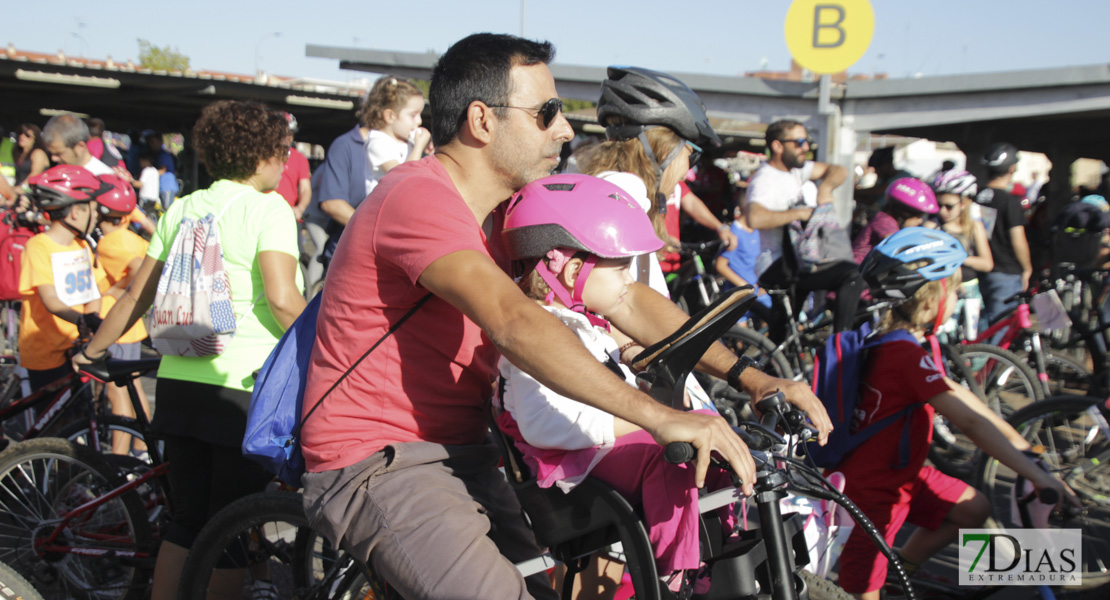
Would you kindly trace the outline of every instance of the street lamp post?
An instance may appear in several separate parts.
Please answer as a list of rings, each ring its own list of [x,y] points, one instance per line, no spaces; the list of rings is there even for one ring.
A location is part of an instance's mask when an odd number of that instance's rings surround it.
[[[256,45],[255,66],[256,75],[260,73],[261,53],[261,46],[265,40],[271,37],[282,37],[282,32],[272,32],[264,35],[259,39]]]

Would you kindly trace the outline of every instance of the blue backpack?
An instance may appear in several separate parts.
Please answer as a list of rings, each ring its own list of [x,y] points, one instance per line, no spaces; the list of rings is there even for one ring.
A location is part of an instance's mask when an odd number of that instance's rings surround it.
[[[287,484],[299,487],[305,468],[305,461],[297,440],[300,430],[306,376],[315,340],[316,324],[322,294],[317,294],[282,337],[266,360],[256,379],[248,411],[246,431],[242,445],[243,454],[261,464]]]
[[[299,440],[302,425],[337,386],[388,337],[432,297],[430,292],[420,300],[337,379],[301,420],[307,372],[316,336],[317,317],[323,293],[315,296],[279,341],[265,362],[257,377],[248,410],[246,430],[241,448],[244,455],[258,462],[287,484],[300,487],[305,468],[305,462]]]
[[[884,343],[900,340],[919,343],[909,332],[900,329],[881,336],[872,334],[870,326],[865,323],[860,329],[840,332],[828,338],[824,347],[819,349],[814,362],[814,391],[826,409],[834,427],[825,447],[813,442],[807,443],[807,451],[817,466],[827,468],[835,467],[853,450],[880,431],[905,417],[898,456],[891,468],[903,468],[908,464],[910,449],[910,422],[913,411],[920,407],[918,403],[912,404],[897,413],[888,416],[855,433],[850,432],[855,411],[861,398],[860,383],[867,360],[867,351]]]

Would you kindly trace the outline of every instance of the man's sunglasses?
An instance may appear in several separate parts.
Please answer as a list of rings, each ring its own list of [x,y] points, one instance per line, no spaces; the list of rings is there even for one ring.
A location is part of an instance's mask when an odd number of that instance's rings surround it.
[[[802,137],[804,138],[790,139],[785,139],[779,140],[783,143],[794,143],[798,147],[813,145],[810,139]]]
[[[549,128],[556,117],[562,111],[563,105],[562,99],[556,98],[551,98],[539,107],[526,107],[503,105],[487,105],[492,108],[513,108],[537,113],[542,119],[543,130]]]
[[[507,104],[485,104],[492,109],[517,109],[530,112],[535,112],[543,119],[544,129],[549,128],[552,124],[559,112],[563,112],[563,101],[553,97],[538,108],[533,108],[533,106],[510,106]]]

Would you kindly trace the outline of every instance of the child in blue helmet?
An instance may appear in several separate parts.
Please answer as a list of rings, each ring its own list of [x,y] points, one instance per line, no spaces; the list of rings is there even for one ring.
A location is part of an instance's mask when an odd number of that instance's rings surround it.
[[[845,474],[845,491],[891,543],[906,520],[918,527],[898,552],[911,574],[920,564],[957,539],[959,528],[980,528],[991,512],[987,499],[975,489],[924,464],[932,437],[934,411],[942,414],[986,452],[1032,482],[1037,489],[1053,488],[1065,498],[1065,486],[1031,460],[1031,446],[1024,438],[969,391],[947,378],[937,367],[934,357],[920,345],[903,339],[884,343],[869,354],[862,376],[861,396],[851,427],[854,432],[914,404],[919,408],[908,412],[910,444],[909,463],[900,469],[890,463],[898,456],[905,423],[901,420],[880,431],[848,455],[835,469]],[[951,317],[961,279],[960,267],[968,255],[956,238],[938,230],[912,226],[895,233],[874,248],[860,268],[875,298],[904,300],[884,317],[877,333],[884,334],[901,328],[923,341],[930,328]],[[857,528],[851,535],[840,558],[840,585],[844,590],[866,600],[877,599],[886,577],[887,563],[866,533]],[[1078,505],[1078,500],[1068,490],[1065,501]]]

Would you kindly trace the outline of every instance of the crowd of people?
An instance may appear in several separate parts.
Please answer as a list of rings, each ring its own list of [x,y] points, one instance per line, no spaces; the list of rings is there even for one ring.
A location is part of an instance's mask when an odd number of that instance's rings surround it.
[[[20,129],[16,187],[47,217],[47,228],[28,243],[23,262],[20,358],[35,389],[69,372],[75,340],[85,339],[72,364],[139,356],[143,322],[170,270],[162,271],[184,224],[206,219],[218,233],[237,330],[218,354],[163,357],[152,424],[172,464],[173,522],[162,537],[152,591],[156,600],[175,596],[183,560],[204,523],[231,501],[264,488],[271,476],[239,452],[256,369],[305,307],[305,294],[324,281],[304,403],[327,396],[303,422],[304,508],[313,527],[390,582],[406,598],[444,598],[463,590],[480,598],[554,598],[546,576],[522,577],[512,563],[540,555],[487,436],[491,398],[499,425],[516,443],[543,486],[571,490],[587,475],[606,481],[643,508],[659,571],[672,586],[699,565],[696,489],[730,484],[709,454],[720,455],[751,494],[756,467],[746,447],[707,402],[703,410],[680,411],[661,405],[636,387],[631,359],[678,328],[688,318],[668,298],[665,275],[674,268],[680,210],[726,243],[716,268],[730,283],[829,295],[836,332],[854,328],[858,305],[870,297],[909,299],[883,321],[881,332],[904,331],[917,338],[954,311],[956,294],[982,293],[988,320],[1005,313],[1010,296],[1028,286],[1032,268],[1021,200],[1010,193],[1018,149],[998,143],[981,158],[990,177],[981,191],[972,175],[951,168],[924,182],[894,169],[884,150],[873,162],[881,182],[856,196],[871,218],[853,240],[816,259],[798,249],[807,224],[824,223],[837,235],[833,191],[851,181],[846,168],[811,160],[806,125],[789,119],[772,123],[765,132],[769,159],[753,175],[731,221],[722,222],[684,182],[702,151],[721,145],[695,92],[669,75],[641,68],[611,67],[602,83],[597,115],[607,138],[576,158],[579,174],[551,175],[573,135],[549,69],[554,47],[508,35],[476,34],[452,44],[433,68],[429,98],[409,80],[382,76],[364,100],[355,126],[334,141],[314,174],[293,144],[294,117],[253,102],[219,101],[205,107],[189,139],[214,184],[178,199],[167,187],[175,162],[154,133],[119,157],[81,119],[67,113]],[[894,452],[897,435],[879,435],[844,462],[849,492],[891,541],[904,520],[920,526],[900,555],[912,568],[955,539],[957,528],[983,522],[985,501],[975,490],[924,465],[935,408],[1035,485],[1075,501],[1057,481],[1023,454],[1030,444],[962,388],[940,374],[920,345],[899,340],[866,372],[873,419],[910,405],[921,405],[908,466],[865,459]],[[823,443],[833,426],[820,400],[804,382],[774,379],[715,343],[697,367],[755,398],[777,391],[808,414]],[[845,549],[840,585],[863,598],[877,597],[887,568],[862,532]],[[130,230],[140,199],[164,209],[148,243]],[[698,450],[695,464],[675,466],[661,459],[663,444],[688,441]],[[314,250],[302,278],[299,219]],[[785,337],[784,306],[774,302],[771,336]],[[112,410],[125,413],[131,405],[115,390]],[[434,107],[430,130],[420,120],[426,101]],[[705,396],[691,378],[690,397]],[[143,451],[127,442],[116,451]]]

